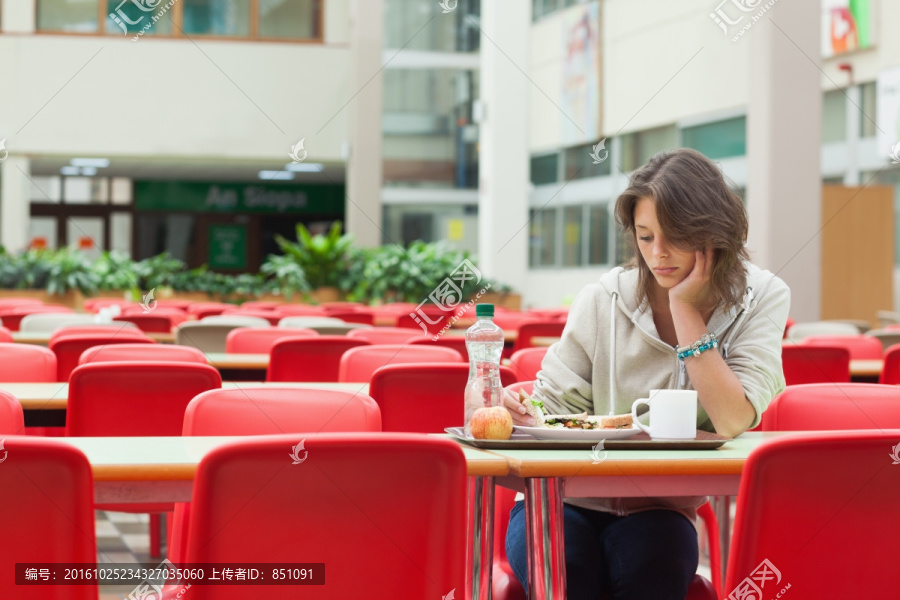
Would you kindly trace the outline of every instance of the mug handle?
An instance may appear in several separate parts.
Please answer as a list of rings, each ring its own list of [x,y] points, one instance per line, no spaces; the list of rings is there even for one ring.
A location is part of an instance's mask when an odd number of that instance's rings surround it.
[[[635,401],[632,406],[632,410],[633,424],[649,435],[650,433],[650,428],[642,424],[638,419],[637,413],[637,409],[639,405],[644,404],[650,405],[650,399],[643,398]]]

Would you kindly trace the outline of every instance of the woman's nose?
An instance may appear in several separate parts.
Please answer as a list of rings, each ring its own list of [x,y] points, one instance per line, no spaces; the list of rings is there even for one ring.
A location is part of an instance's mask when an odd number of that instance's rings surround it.
[[[666,244],[661,240],[658,237],[653,246],[653,250],[654,256],[667,256],[668,252]]]

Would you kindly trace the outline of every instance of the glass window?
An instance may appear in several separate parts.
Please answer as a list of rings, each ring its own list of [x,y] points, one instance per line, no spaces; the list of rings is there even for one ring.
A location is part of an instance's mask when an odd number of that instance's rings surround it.
[[[605,141],[603,150],[598,148],[596,156],[600,158],[601,162],[595,163],[593,146],[597,143],[573,147],[565,149],[564,161],[565,167],[565,181],[577,179],[610,175],[611,170],[611,163],[608,159],[607,153],[610,149],[609,141]]]
[[[249,0],[181,0],[183,7],[183,29],[186,34],[221,36],[228,37],[245,37],[249,35],[250,11]]]
[[[132,214],[127,212],[113,212],[110,216],[110,250],[118,250],[126,253],[130,255],[132,247]]]
[[[268,38],[314,39],[320,37],[319,26],[319,3],[314,0],[259,0],[259,37]]]
[[[844,93],[839,90],[827,92],[823,94],[822,113],[822,143],[845,141],[846,137],[846,113],[847,99]]]
[[[57,31],[73,33],[96,33],[98,29],[98,0],[37,0],[37,21],[36,26],[38,31]]]
[[[629,261],[630,261],[634,254],[634,251],[632,243],[630,239],[631,233],[626,234],[621,227],[615,226],[616,240],[615,251],[616,249],[615,265],[623,265]]]
[[[673,125],[631,133],[617,138],[622,143],[622,167],[624,171],[632,171],[645,164],[652,156],[661,151],[677,147],[677,128]]]
[[[860,107],[863,113],[860,118],[860,137],[872,137],[876,136],[877,129],[875,121],[876,115],[876,82],[871,82],[861,85],[861,100]]]
[[[459,0],[454,10],[448,14],[441,14],[439,6],[412,3],[408,0],[385,0],[384,49],[396,49],[447,52],[473,52],[478,50],[480,42],[480,32],[476,24],[479,20],[481,0]],[[436,9],[437,17],[433,16]]]
[[[539,156],[531,158],[530,172],[531,176],[531,182],[536,185],[555,183],[558,179],[558,172],[559,154],[555,153],[549,155]]]
[[[33,176],[31,179],[31,185],[30,198],[32,202],[43,203],[59,203],[61,199],[61,192],[62,186],[61,177],[57,176]]]
[[[57,249],[57,217],[40,217],[32,216],[29,220],[29,247],[37,249]]]
[[[582,264],[582,254],[583,206],[576,206],[563,208],[563,229],[562,266],[577,266]]]
[[[132,200],[132,181],[128,178],[112,178],[111,183],[111,202],[114,204],[131,204]]]
[[[141,2],[134,2],[130,0],[107,0],[107,6],[105,26],[105,33],[109,35],[132,35],[142,31],[144,35],[168,35],[172,33],[172,20],[171,8],[166,8],[164,0],[145,0]]]
[[[530,266],[553,266],[556,261],[556,229],[557,209],[532,209],[530,212],[531,216],[530,227]]]
[[[608,204],[589,205],[589,217],[588,264],[593,265],[602,265],[609,264],[609,224],[610,224]]]
[[[746,116],[734,118],[685,128],[682,132],[682,141],[684,146],[696,149],[711,159],[715,159],[736,156],[742,156],[746,154]]]

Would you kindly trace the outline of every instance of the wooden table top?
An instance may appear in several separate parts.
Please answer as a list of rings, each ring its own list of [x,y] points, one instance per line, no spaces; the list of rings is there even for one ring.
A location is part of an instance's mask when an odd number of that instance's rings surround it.
[[[231,353],[205,353],[209,364],[214,367],[222,369],[253,369],[264,370],[268,368],[269,362],[269,354]]]
[[[0,383],[0,390],[6,391],[14,395],[18,399],[24,410],[63,410],[67,409],[68,391],[68,383]],[[274,387],[318,388],[339,390],[368,394],[368,383],[304,382],[239,382],[229,381],[223,383],[222,388],[227,389]]]

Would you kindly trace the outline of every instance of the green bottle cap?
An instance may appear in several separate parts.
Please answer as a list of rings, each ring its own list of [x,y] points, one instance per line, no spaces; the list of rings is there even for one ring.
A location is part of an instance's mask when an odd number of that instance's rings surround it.
[[[476,317],[494,317],[494,304],[476,304]]]

